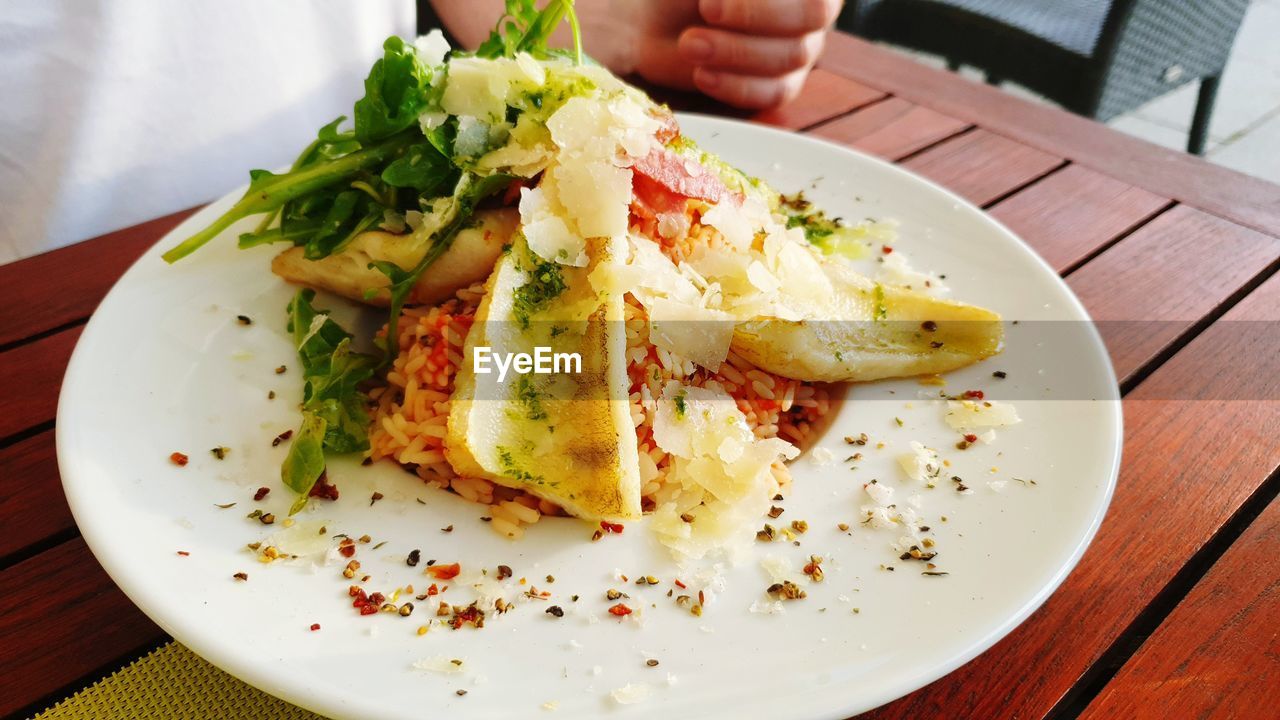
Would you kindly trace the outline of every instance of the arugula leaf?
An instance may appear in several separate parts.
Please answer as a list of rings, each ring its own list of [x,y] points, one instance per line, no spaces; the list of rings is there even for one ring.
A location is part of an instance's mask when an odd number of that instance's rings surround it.
[[[250,172],[251,182],[245,194],[234,206],[208,226],[168,251],[162,256],[166,262],[172,263],[192,253],[238,220],[261,213],[275,211],[289,201],[306,196],[349,178],[364,169],[379,164],[396,155],[414,142],[417,131],[407,130],[333,160],[316,160],[295,171],[280,175],[264,170],[254,170]]]
[[[477,48],[475,55],[482,58],[513,57],[519,52],[526,52],[536,57],[545,57],[564,53],[547,48],[547,44],[556,27],[567,17],[571,27],[574,43],[573,56],[580,65],[583,59],[579,26],[574,7],[574,0],[552,0],[541,11],[537,10],[535,0],[506,0],[505,13],[497,22],[488,39]]]
[[[323,441],[327,421],[313,413],[304,410],[302,423],[298,432],[294,434],[287,456],[282,465],[281,475],[284,485],[298,494],[288,513],[293,516],[305,506],[312,488],[326,469],[326,464],[323,451]]]
[[[390,315],[385,336],[382,341],[384,353],[382,367],[388,367],[396,355],[399,316],[411,291],[425,271],[448,250],[458,233],[470,222],[476,207],[482,200],[505,189],[515,178],[511,175],[497,174],[482,177],[470,172],[464,172],[459,179],[444,211],[446,219],[432,238],[432,244],[414,267],[407,270],[393,263],[385,261],[370,262],[369,267],[378,269],[390,279]]]
[[[327,312],[317,311],[311,303],[315,295],[313,290],[303,289],[290,301],[288,329],[292,336],[301,361],[304,378],[303,409],[304,419],[281,469],[282,482],[301,495],[291,514],[305,504],[305,498],[326,467],[324,453],[347,453],[367,450],[369,446],[367,430],[369,420],[366,408],[367,398],[359,389],[359,384],[372,377],[376,364],[375,357],[351,351],[352,335],[330,318]]]
[[[439,189],[451,180],[457,181],[454,164],[432,144],[424,142],[410,146],[402,156],[388,165],[382,172],[380,178],[390,186],[412,188],[418,190],[422,196],[431,196]]]
[[[421,111],[438,104],[442,89],[432,88],[433,69],[423,63],[412,46],[394,35],[384,42],[384,57],[375,63],[365,81],[365,94],[354,106],[355,139],[364,144],[387,137],[416,124]]]

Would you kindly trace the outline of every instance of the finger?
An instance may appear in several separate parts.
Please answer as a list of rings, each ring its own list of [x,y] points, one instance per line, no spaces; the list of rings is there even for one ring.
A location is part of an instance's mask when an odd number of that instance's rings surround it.
[[[639,43],[636,50],[635,70],[640,76],[653,83],[663,86],[681,90],[694,90],[695,86],[692,77],[693,65],[682,59],[677,49],[677,44],[674,39],[650,37]]]
[[[691,64],[716,70],[763,76],[778,76],[809,66],[816,61],[824,42],[824,33],[815,32],[795,38],[761,37],[701,27],[687,29],[679,38],[678,49],[682,59]]]
[[[700,91],[714,98],[740,108],[753,109],[763,109],[780,105],[798,96],[809,69],[802,69],[777,77],[765,77],[737,74],[698,67],[693,70],[693,82]]]
[[[826,28],[833,23],[840,10],[841,0],[699,0],[699,10],[702,17],[707,23],[724,29],[762,35],[781,36],[798,36]]]

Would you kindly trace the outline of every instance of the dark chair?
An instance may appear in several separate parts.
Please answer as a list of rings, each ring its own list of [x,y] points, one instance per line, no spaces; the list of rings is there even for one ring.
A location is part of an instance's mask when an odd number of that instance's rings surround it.
[[[842,13],[839,27],[862,36],[943,56],[952,71],[967,63],[984,71],[990,84],[1011,80],[1053,100],[1073,112],[1106,121],[1193,80],[1200,79],[1199,95],[1187,143],[1188,152],[1202,155],[1220,78],[1249,0],[850,0]]]

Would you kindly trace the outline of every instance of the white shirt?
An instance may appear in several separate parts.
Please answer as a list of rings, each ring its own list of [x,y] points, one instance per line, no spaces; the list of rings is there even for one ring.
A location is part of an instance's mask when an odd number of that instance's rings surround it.
[[[345,113],[363,92],[362,80],[390,34],[412,37],[415,26],[414,0],[5,0],[0,5],[0,264],[8,262],[212,200],[248,181],[248,169],[287,166],[322,125]]]

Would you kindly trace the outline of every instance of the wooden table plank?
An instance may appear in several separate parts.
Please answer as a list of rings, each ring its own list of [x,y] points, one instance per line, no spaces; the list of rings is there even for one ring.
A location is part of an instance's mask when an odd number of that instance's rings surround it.
[[[73,349],[83,327],[74,327],[25,345],[0,353],[0,439],[28,428],[53,420],[62,378]]]
[[[53,430],[48,430],[0,450],[0,475],[5,479],[0,484],[0,516],[3,520],[4,531],[0,533],[0,561],[14,553],[74,529],[74,522],[61,487],[56,459]]]
[[[929,717],[1043,717],[1120,635],[1188,560],[1280,464],[1280,402],[1187,400],[1187,388],[1207,388],[1220,396],[1236,376],[1274,367],[1273,347],[1252,342],[1248,333],[1232,332],[1226,338],[1202,336],[1144,381],[1126,400],[1125,461],[1108,517],[1078,567],[1039,611],[997,645],[947,677],[865,716],[877,720]],[[1280,276],[1275,276],[1227,315],[1228,320],[1248,319],[1280,305]],[[1223,373],[1222,358],[1231,358],[1232,373]]]
[[[1275,706],[1280,685],[1280,552],[1280,500],[1276,500],[1249,528],[1081,715],[1084,720],[1119,718],[1162,720],[1169,718],[1227,719],[1259,716],[1265,707]]]
[[[38,255],[21,261],[0,266],[0,288],[4,288],[5,302],[0,305],[0,346],[88,317],[119,276],[152,244],[194,212],[194,207],[87,241]]]
[[[1122,385],[1187,330],[1280,261],[1280,240],[1183,205],[1164,213],[1068,277],[1068,282],[1097,322],[1108,347]]]
[[[813,135],[841,143],[890,160],[898,160],[931,145],[970,128],[971,124],[895,97],[891,97],[814,128]]]
[[[794,130],[799,130],[839,116],[885,97],[886,93],[838,74],[816,68],[807,79],[799,96],[787,104],[771,110],[756,112],[729,108],[705,95],[654,86],[634,77],[629,79],[650,94],[656,101],[666,104],[678,111],[700,113],[752,121]]]
[[[979,128],[955,137],[905,161],[903,166],[934,180],[980,206],[985,205],[1007,193],[1051,171],[1063,162],[1061,158]]]
[[[802,129],[841,115],[885,97],[885,93],[824,70],[815,69],[808,77],[799,97],[781,107],[755,114],[751,119],[756,122],[792,129]]]
[[[1162,148],[1051,106],[1034,103],[1002,91],[914,61],[893,50],[877,46],[844,33],[832,33],[818,66],[888,93],[1087,166],[1123,182],[1181,202],[1263,232],[1280,236],[1280,189],[1275,184],[1253,178],[1178,151]]]
[[[1118,236],[1140,225],[1169,204],[1168,199],[1116,180],[1079,165],[1069,165],[995,205],[989,213],[1024,239],[1060,273],[1073,268]]]
[[[97,672],[101,667],[163,639],[164,633],[138,610],[115,586],[80,539],[75,539],[12,567],[0,573],[0,659],[0,716],[8,715],[64,687]]]

